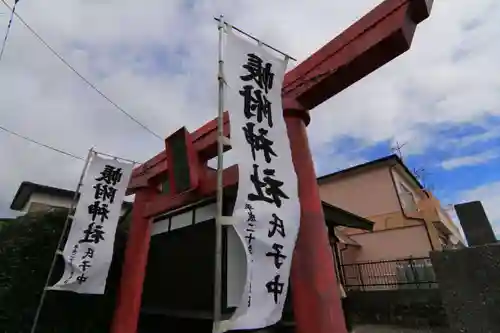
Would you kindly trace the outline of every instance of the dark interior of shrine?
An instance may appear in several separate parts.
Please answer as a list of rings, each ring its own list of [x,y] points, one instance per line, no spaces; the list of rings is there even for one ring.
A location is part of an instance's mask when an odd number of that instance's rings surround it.
[[[211,332],[212,323],[214,267],[215,259],[214,253],[215,245],[215,220],[213,219],[168,232],[153,235],[151,239],[148,262],[142,298],[141,316],[139,326],[139,333],[150,333],[162,331],[175,332]],[[333,230],[334,225],[344,225],[356,227],[363,229],[371,229],[372,223],[355,215],[324,203],[323,205],[328,227]],[[223,227],[222,272],[222,303],[223,319],[229,319],[234,309],[227,306],[226,300],[227,286],[226,276],[227,272],[227,227]],[[291,302],[291,291],[289,288],[283,319],[273,330],[280,331],[291,329],[287,328],[293,321],[293,316]],[[224,212],[232,212],[234,201],[234,193],[225,197]]]
[[[157,332],[160,327],[161,331],[188,332],[192,330],[198,332],[211,332],[212,327],[215,251],[215,218],[207,221],[173,231],[152,236],[151,241],[142,298],[141,316],[139,326],[139,333]],[[227,282],[226,276],[227,272],[227,227],[223,226],[222,269],[222,305],[223,319],[228,319],[235,309],[228,307],[226,302]],[[224,210],[232,211],[234,203],[234,194],[225,196]],[[291,313],[291,306],[287,298],[286,306],[287,318]]]

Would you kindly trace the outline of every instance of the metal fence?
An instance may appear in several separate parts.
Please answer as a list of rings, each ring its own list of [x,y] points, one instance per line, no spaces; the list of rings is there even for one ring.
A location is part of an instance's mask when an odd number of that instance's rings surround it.
[[[437,288],[437,284],[434,272],[430,258],[426,257],[424,258],[413,258],[394,260],[348,264],[342,265],[342,278],[346,290],[358,290],[365,291],[395,289],[422,289]]]

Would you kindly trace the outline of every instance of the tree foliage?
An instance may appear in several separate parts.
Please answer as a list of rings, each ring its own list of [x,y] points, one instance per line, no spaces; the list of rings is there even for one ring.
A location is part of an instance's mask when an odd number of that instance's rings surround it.
[[[3,225],[0,234],[0,333],[20,333],[29,332],[32,324],[35,313],[59,237],[62,231],[66,215],[66,211],[57,211],[44,214],[29,214]],[[121,264],[126,235],[126,231],[119,227],[116,235],[114,256],[107,282],[105,295],[82,295],[68,292],[48,291],[42,311],[38,328],[36,333],[107,333],[114,308],[116,289],[121,271]],[[62,274],[64,265],[63,260],[58,260],[53,274],[51,278],[51,283],[57,282]]]

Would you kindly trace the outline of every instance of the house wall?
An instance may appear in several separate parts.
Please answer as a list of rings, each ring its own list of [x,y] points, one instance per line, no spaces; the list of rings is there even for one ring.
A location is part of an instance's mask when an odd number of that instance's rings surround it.
[[[343,244],[341,244],[340,243],[336,245],[338,249],[338,252],[340,256],[341,262],[342,265],[355,263],[359,252],[360,252],[361,248],[360,246],[355,246]]]
[[[405,171],[403,171],[398,167],[390,168],[390,171],[393,178],[395,187],[400,201],[401,202],[401,206],[407,216],[414,217],[421,217],[418,212],[418,208],[419,202],[426,199],[426,195],[424,193],[416,183],[407,176]],[[415,205],[412,207],[406,203],[410,199],[404,188],[410,191],[413,197]]]
[[[398,229],[397,233],[402,233],[403,237],[410,231],[403,231],[399,229],[417,227],[424,231],[424,244],[428,247],[430,237],[436,250],[440,249],[439,237],[432,223],[424,220],[424,214],[421,208],[425,202],[429,201],[414,179],[407,175],[407,171],[398,165],[392,166],[384,165],[366,169],[331,179],[328,183],[320,184],[320,194],[323,200],[327,202],[364,217],[374,222],[373,233],[369,236],[362,236],[376,239],[380,237],[380,243],[384,242],[385,236],[377,234],[384,231]],[[392,242],[394,253],[399,253],[399,257],[405,257],[405,252],[411,254],[413,250],[405,245],[405,242]],[[350,228],[343,231],[349,235],[365,235],[366,231]],[[375,256],[369,260],[377,260]],[[424,255],[429,254],[427,249]],[[430,236],[426,234],[428,229]],[[410,196],[407,191],[411,192]]]
[[[397,288],[397,282],[407,282],[402,280],[401,271],[401,267],[407,266],[410,262],[404,259],[415,258],[427,258],[431,249],[425,226],[423,224],[413,226],[380,231],[376,232],[353,235],[349,237],[361,246],[354,249],[342,252],[343,270],[343,274],[347,287],[362,286],[363,290],[384,290]],[[430,259],[422,260],[411,261],[416,266],[429,263],[430,265]]]
[[[56,207],[69,208],[71,204],[71,199],[66,198],[62,197],[58,197],[46,194],[38,193],[32,193],[30,197],[23,210],[24,212],[33,211],[38,211],[43,209],[38,205],[33,204],[42,204],[47,206],[47,208]]]
[[[60,208],[70,208],[72,201],[72,199],[65,197],[59,197],[42,193],[32,193],[29,199],[26,204],[23,208],[22,212],[31,212],[42,211],[47,210],[53,207]],[[122,206],[121,215],[123,215],[126,210]]]
[[[410,190],[416,199],[417,202],[425,198],[425,196],[423,192],[415,182],[408,179],[410,177],[405,177],[399,168],[390,168],[391,172],[394,178],[398,192],[398,193],[402,193],[402,189],[401,184],[405,186]]]
[[[350,235],[351,238],[361,245],[354,259],[357,262],[361,262],[387,260],[398,259],[409,257],[427,257],[431,249],[429,239],[424,225],[418,225],[381,231],[370,233],[366,233]],[[352,256],[350,255],[344,258],[344,263],[348,263],[347,260],[352,260]]]
[[[319,186],[320,196],[323,201],[363,217],[367,217],[381,215],[390,213],[401,210],[399,204],[390,175],[388,166],[384,166],[379,168],[365,169],[361,172],[353,172],[352,175],[342,175],[329,181]]]
[[[444,210],[439,200],[433,196],[430,192],[426,195],[407,175],[400,167],[398,167],[391,170],[393,176],[400,196],[405,214],[409,217],[425,219],[430,233],[430,236],[433,240],[435,249],[437,250],[441,249],[441,243],[439,240],[439,235],[444,235],[445,239],[449,233],[453,234],[462,244],[465,244],[464,240],[457,227],[449,216]],[[403,192],[401,184],[404,184],[412,193],[415,199],[418,210],[414,211],[408,209],[406,206],[405,208]]]

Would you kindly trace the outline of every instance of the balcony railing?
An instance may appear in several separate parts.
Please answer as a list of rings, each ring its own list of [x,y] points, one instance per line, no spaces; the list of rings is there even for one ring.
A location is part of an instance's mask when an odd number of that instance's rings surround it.
[[[436,279],[430,258],[427,257],[423,258],[413,258],[372,262],[348,264],[342,265],[342,280],[347,291],[354,290],[369,291],[376,290],[399,289],[422,289],[437,288],[437,284]]]

